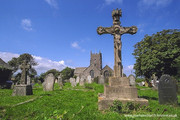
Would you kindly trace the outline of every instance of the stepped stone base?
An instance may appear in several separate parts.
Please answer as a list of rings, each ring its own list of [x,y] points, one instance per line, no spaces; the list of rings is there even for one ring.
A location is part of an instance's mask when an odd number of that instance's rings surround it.
[[[32,86],[30,85],[16,85],[14,88],[12,96],[20,96],[33,95]]]
[[[138,98],[137,88],[134,86],[130,86],[129,81],[130,80],[126,77],[110,77],[109,80],[109,85],[105,85],[104,88],[104,93],[100,93],[98,97],[98,109],[100,110],[104,110],[109,109],[109,108],[113,103],[114,100],[118,100],[122,102],[124,105],[127,102],[131,102],[136,103],[141,105],[139,106],[148,105],[148,100],[147,100],[143,98]]]
[[[98,97],[98,109],[100,110],[104,110],[109,109],[110,106],[114,104],[112,103],[116,100],[119,100],[120,101],[124,104],[128,102],[131,102],[136,103],[141,105],[139,106],[144,106],[144,105],[148,106],[148,100],[143,98],[135,98],[131,99],[125,98],[106,98],[104,94],[100,93]]]

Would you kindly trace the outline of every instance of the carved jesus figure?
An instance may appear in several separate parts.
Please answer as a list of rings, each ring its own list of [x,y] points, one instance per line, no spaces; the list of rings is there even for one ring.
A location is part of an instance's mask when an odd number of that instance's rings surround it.
[[[104,34],[110,34],[114,36],[114,76],[118,77],[122,77],[123,71],[122,73],[122,69],[121,52],[122,44],[121,39],[121,35],[129,33],[130,34],[135,34],[137,32],[137,28],[136,26],[128,27],[124,27],[120,26],[120,18],[122,14],[121,9],[120,10],[116,9],[118,10],[113,10],[112,14],[113,22],[113,26],[109,27],[98,27],[97,32],[97,33],[101,35]]]

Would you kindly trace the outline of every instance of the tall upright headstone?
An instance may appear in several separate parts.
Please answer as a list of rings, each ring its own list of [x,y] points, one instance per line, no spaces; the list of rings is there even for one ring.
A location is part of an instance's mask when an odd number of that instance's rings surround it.
[[[31,79],[28,75],[27,77],[27,85],[30,85],[31,83]]]
[[[45,81],[43,83],[43,90],[46,91],[53,91],[54,89],[55,78],[53,74],[51,73],[50,73],[45,77]]]
[[[63,88],[63,82],[61,73],[58,77],[58,78],[57,82],[61,89]]]
[[[114,76],[109,78],[109,85],[105,85],[104,88],[104,94],[99,94],[98,102],[98,106],[99,110],[101,110],[108,109],[112,104],[114,100],[118,100],[122,102],[123,103],[129,102],[129,101],[138,103],[142,105],[148,105],[148,100],[142,98],[138,98],[137,92],[137,88],[134,86],[130,86],[129,81],[127,77],[123,77],[122,67],[121,50],[122,46],[121,37],[123,34],[127,34],[127,33],[131,34],[135,34],[137,32],[137,28],[136,26],[128,27],[122,27],[120,24],[120,18],[122,15],[121,8],[119,11],[118,9],[112,11],[113,25],[114,26],[108,27],[98,27],[97,29],[97,33],[101,35],[104,34],[110,34],[114,36]]]
[[[162,75],[159,81],[158,87],[159,103],[162,104],[178,104],[177,94],[176,87],[177,87],[176,84],[175,80],[172,79],[169,75],[165,74],[166,75]]]
[[[20,84],[15,86],[14,87],[13,94],[11,95],[16,96],[21,96],[32,95],[33,94],[32,87],[29,83],[29,80],[27,84],[27,73],[28,71],[31,67],[30,63],[29,65],[28,62],[25,60],[24,60],[20,67],[22,71],[21,75]]]

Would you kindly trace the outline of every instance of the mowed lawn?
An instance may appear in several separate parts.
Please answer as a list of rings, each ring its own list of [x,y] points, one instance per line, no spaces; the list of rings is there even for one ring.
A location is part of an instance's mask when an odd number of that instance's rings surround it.
[[[180,96],[178,96],[179,105],[159,105],[158,100],[158,92],[150,88],[142,87],[137,87],[139,96],[145,98],[149,100],[149,106],[145,109],[141,109],[137,111],[132,111],[129,113],[119,113],[108,110],[106,111],[98,111],[98,93],[103,93],[103,86],[95,83],[87,84],[83,87],[81,86],[71,87],[68,82],[61,90],[56,83],[53,91],[49,92],[44,92],[41,85],[36,84],[33,89],[33,95],[29,96],[12,96],[12,90],[6,89],[0,89],[0,120],[58,120],[62,119],[67,120],[122,120],[132,120],[130,119],[141,120],[147,119],[152,120],[152,119],[159,120],[157,119],[164,120],[180,120]]]

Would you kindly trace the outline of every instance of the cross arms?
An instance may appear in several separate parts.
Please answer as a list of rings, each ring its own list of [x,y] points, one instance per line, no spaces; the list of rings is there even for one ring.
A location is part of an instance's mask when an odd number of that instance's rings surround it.
[[[112,27],[101,27],[101,26],[97,28],[97,32],[99,35],[106,34],[113,34],[114,32],[114,28]]]
[[[135,26],[131,26],[133,27],[120,27],[120,34],[122,35],[123,34],[127,34],[128,33],[133,35],[134,34],[137,32],[137,27]]]

